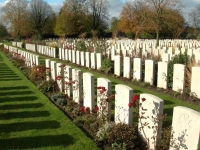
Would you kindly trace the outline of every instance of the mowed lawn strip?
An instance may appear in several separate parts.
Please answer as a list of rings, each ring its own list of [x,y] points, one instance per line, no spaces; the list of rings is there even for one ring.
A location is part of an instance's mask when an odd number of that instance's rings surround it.
[[[63,149],[72,150],[77,150],[81,149],[90,150],[94,150],[99,149],[96,145],[94,141],[89,138],[74,124],[62,113],[57,107],[53,105],[49,99],[38,90],[36,86],[32,83],[15,67],[12,64],[5,55],[0,52],[0,149],[24,149],[59,150]]]
[[[109,79],[112,83],[112,92],[114,95],[115,91],[115,85],[118,84],[123,84],[128,86],[132,88],[134,92],[134,94],[138,95],[144,93],[146,93],[154,95],[164,100],[164,114],[167,114],[167,120],[163,123],[165,127],[166,126],[170,126],[172,122],[173,108],[176,106],[182,106],[190,108],[200,112],[200,106],[184,101],[181,100],[173,97],[169,95],[164,94],[150,90],[146,88],[140,87],[131,82],[130,83],[126,83],[113,77],[102,74],[92,70],[93,69],[84,68],[82,67],[80,68],[76,65],[70,62],[68,63],[65,61],[61,60],[57,58],[53,58],[46,56],[43,55],[43,56],[38,53],[36,54],[39,55],[40,55],[40,63],[45,65],[45,59],[49,59],[52,61],[60,62],[70,66],[73,68],[78,68],[83,72],[89,72],[93,74],[95,79],[95,84],[97,79],[97,78],[102,77]],[[26,50],[22,48],[19,48],[19,49],[33,53],[33,52]],[[11,43],[9,42],[5,42],[6,45],[11,45]],[[114,102],[113,105],[112,109],[114,112]]]

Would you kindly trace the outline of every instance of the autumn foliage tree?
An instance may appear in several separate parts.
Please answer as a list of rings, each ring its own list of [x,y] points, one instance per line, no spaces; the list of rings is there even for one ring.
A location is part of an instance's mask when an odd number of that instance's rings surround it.
[[[137,39],[139,37],[140,33],[148,29],[149,28],[146,23],[147,21],[146,16],[147,18],[147,8],[144,2],[142,1],[137,0],[133,2],[126,2],[124,6],[123,7],[122,11],[120,15],[120,20],[118,25],[118,29],[121,31],[127,33],[125,32],[134,33],[135,35],[135,39]]]
[[[27,0],[10,0],[2,9],[2,10],[4,13],[3,20],[9,24],[10,22],[10,32],[13,37],[17,37],[20,38],[20,37],[28,35],[30,32],[28,24],[28,12],[27,8],[28,2]]]

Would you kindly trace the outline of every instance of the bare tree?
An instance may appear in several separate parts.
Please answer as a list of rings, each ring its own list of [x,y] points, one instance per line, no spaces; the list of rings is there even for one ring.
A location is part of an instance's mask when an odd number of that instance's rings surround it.
[[[189,19],[193,27],[194,27],[199,30],[197,31],[200,31],[200,4],[198,4],[193,11],[189,13]]]
[[[41,0],[31,0],[30,3],[29,9],[30,19],[30,26],[32,27],[33,33],[34,34],[42,35],[45,27],[48,23],[49,20],[51,20],[51,16],[54,16],[54,13],[51,6],[45,1]]]
[[[88,4],[89,10],[91,17],[92,24],[92,28],[94,31],[97,30],[101,30],[101,29],[106,27],[106,22],[107,22],[109,18],[108,19],[109,14],[108,13],[109,1],[107,0],[88,0]]]
[[[9,24],[10,24],[10,31],[13,36],[13,37],[17,37],[19,38],[28,34],[28,26],[27,22],[28,14],[27,9],[28,1],[26,0],[10,0],[2,9],[3,13],[4,12],[3,16],[3,20]]]

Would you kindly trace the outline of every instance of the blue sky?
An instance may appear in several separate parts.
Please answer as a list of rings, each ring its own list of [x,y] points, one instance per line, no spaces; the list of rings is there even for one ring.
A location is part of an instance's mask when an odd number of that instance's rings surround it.
[[[110,18],[114,16],[117,17],[119,17],[120,12],[124,3],[127,1],[135,1],[133,0],[109,0],[110,4],[109,10]],[[200,0],[180,0],[184,5],[185,7],[183,8],[184,16],[187,17],[189,12],[194,9],[194,7],[198,4],[200,4]],[[46,0],[52,7],[54,11],[58,12],[61,7],[62,7],[64,0]],[[10,1],[8,0],[0,0],[0,8],[5,5],[6,1]]]

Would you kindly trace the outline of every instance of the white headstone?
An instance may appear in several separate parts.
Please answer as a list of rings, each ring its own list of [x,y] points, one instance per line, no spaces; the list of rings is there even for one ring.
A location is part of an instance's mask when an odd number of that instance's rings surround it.
[[[153,95],[149,94],[140,94],[140,102],[141,106],[139,109],[139,121],[138,126],[139,134],[142,138],[142,139],[146,141],[146,142],[149,141],[149,149],[153,150],[157,146],[159,146],[159,142],[161,134],[162,120],[161,120],[163,113],[164,101],[161,99]],[[146,99],[144,102],[143,99]]]
[[[76,68],[72,69],[72,82],[73,82],[72,86],[73,92],[73,101],[74,101],[79,104],[80,104],[80,101],[81,103],[83,97],[81,96],[83,96],[82,92],[83,94],[82,87],[82,71]]]
[[[85,57],[86,67],[90,68],[90,52],[85,52]]]
[[[91,67],[92,69],[96,69],[96,53],[90,53],[91,55]]]
[[[121,67],[122,61],[121,60],[121,56],[117,55],[114,57],[114,74],[118,76],[122,75],[121,74]]]
[[[99,109],[99,116],[106,116],[110,118],[111,112],[110,113],[111,109],[111,102],[109,102],[109,97],[111,93],[111,83],[112,85],[111,81],[105,78],[97,78],[97,105]],[[103,89],[98,89],[98,87],[103,87],[107,90],[105,92],[101,93],[101,90]]]
[[[155,76],[154,69],[155,71],[155,65],[153,60],[145,60],[145,77],[144,81],[150,83],[150,85],[153,85],[154,84]]]
[[[130,78],[130,75],[131,71],[130,73],[131,69],[130,58],[128,57],[124,57],[123,60],[123,77]]]
[[[182,94],[185,84],[185,65],[181,64],[174,64],[173,75],[173,83],[172,90],[176,91],[177,92],[181,92]]]
[[[96,53],[97,63],[97,68],[98,70],[101,69],[102,65],[102,54],[100,53]]]
[[[57,63],[56,67],[57,67],[56,71],[57,69],[57,74],[56,79],[57,77],[57,83],[61,93],[62,92],[64,91],[64,74],[63,70],[64,72],[63,65],[61,63]]]
[[[168,70],[168,63],[166,62],[158,62],[158,67],[157,82],[157,87],[166,89],[167,88],[167,84]]]
[[[141,58],[134,58],[133,61],[133,79],[139,81],[141,81],[142,77],[142,62]]]
[[[64,69],[64,75],[65,89],[65,93],[66,93],[68,97],[72,97],[72,68],[69,66],[65,66]]]
[[[191,95],[196,96],[194,97],[200,98],[200,67],[199,66],[197,67],[192,67],[192,71],[191,84]]]
[[[131,126],[132,126],[133,122],[133,107],[129,108],[128,104],[133,100],[131,99],[133,95],[133,89],[125,85],[120,84],[116,84],[118,85],[115,85],[115,93],[116,91],[115,96],[115,123],[125,123]]]
[[[192,150],[196,150],[199,148],[200,142],[200,113],[196,111],[189,108],[184,107],[180,106],[175,106],[173,112],[172,129],[173,135],[173,139],[171,139],[170,148],[170,150],[186,150],[184,149]]]
[[[83,106],[91,108],[90,109],[91,111],[94,106],[94,78],[93,74],[86,72],[84,73],[83,74]]]

